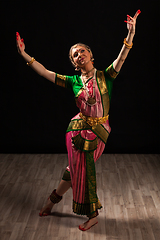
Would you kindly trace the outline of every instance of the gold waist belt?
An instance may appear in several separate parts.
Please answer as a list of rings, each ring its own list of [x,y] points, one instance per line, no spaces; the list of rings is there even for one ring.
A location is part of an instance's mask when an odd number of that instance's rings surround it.
[[[108,115],[104,117],[101,117],[97,118],[99,117],[94,117],[86,116],[81,113],[78,115],[91,126],[97,125],[98,124],[102,124],[106,122],[108,120],[109,116],[110,115]]]

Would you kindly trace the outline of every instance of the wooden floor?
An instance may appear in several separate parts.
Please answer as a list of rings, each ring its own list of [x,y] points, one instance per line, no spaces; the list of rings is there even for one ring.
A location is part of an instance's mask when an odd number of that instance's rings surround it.
[[[63,200],[54,207],[52,216],[42,217],[38,216],[39,211],[44,204],[51,191],[56,188],[61,178],[67,164],[67,154],[0,154],[0,239],[3,240],[97,240],[160,240],[160,155],[114,154],[103,154],[96,164],[98,195],[103,207],[99,212],[99,223],[88,231],[84,233],[78,229],[78,225],[87,220],[86,217],[76,215],[72,213],[72,193],[71,189],[65,194]]]

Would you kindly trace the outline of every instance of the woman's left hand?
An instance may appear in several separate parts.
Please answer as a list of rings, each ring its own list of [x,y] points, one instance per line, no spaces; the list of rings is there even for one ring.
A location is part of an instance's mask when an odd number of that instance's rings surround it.
[[[17,47],[19,54],[23,55],[21,54],[23,54],[25,50],[25,46],[23,38],[21,40],[21,38],[18,32],[16,32],[16,35]]]
[[[127,23],[127,28],[129,32],[134,34],[135,32],[136,20],[138,16],[141,12],[139,9],[135,14],[133,18],[131,16],[127,15],[127,21],[123,21]]]

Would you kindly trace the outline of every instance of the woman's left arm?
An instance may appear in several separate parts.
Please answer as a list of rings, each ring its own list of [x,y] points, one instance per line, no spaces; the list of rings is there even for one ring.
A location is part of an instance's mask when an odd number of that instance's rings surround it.
[[[133,43],[132,44],[135,33],[136,20],[138,16],[141,12],[139,9],[134,16],[133,19],[131,16],[127,15],[127,21],[125,21],[127,24],[128,34],[126,38],[125,40],[124,38],[124,43],[120,52],[117,58],[113,63],[113,66],[116,71],[119,72],[129,52],[132,47]]]

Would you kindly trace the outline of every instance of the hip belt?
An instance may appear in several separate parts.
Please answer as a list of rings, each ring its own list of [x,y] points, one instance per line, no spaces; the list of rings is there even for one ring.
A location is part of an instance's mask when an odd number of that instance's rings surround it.
[[[108,115],[104,117],[101,117],[97,118],[99,117],[94,117],[86,116],[81,113],[78,115],[91,126],[96,126],[96,125],[105,123],[108,119],[109,117],[109,115]]]

